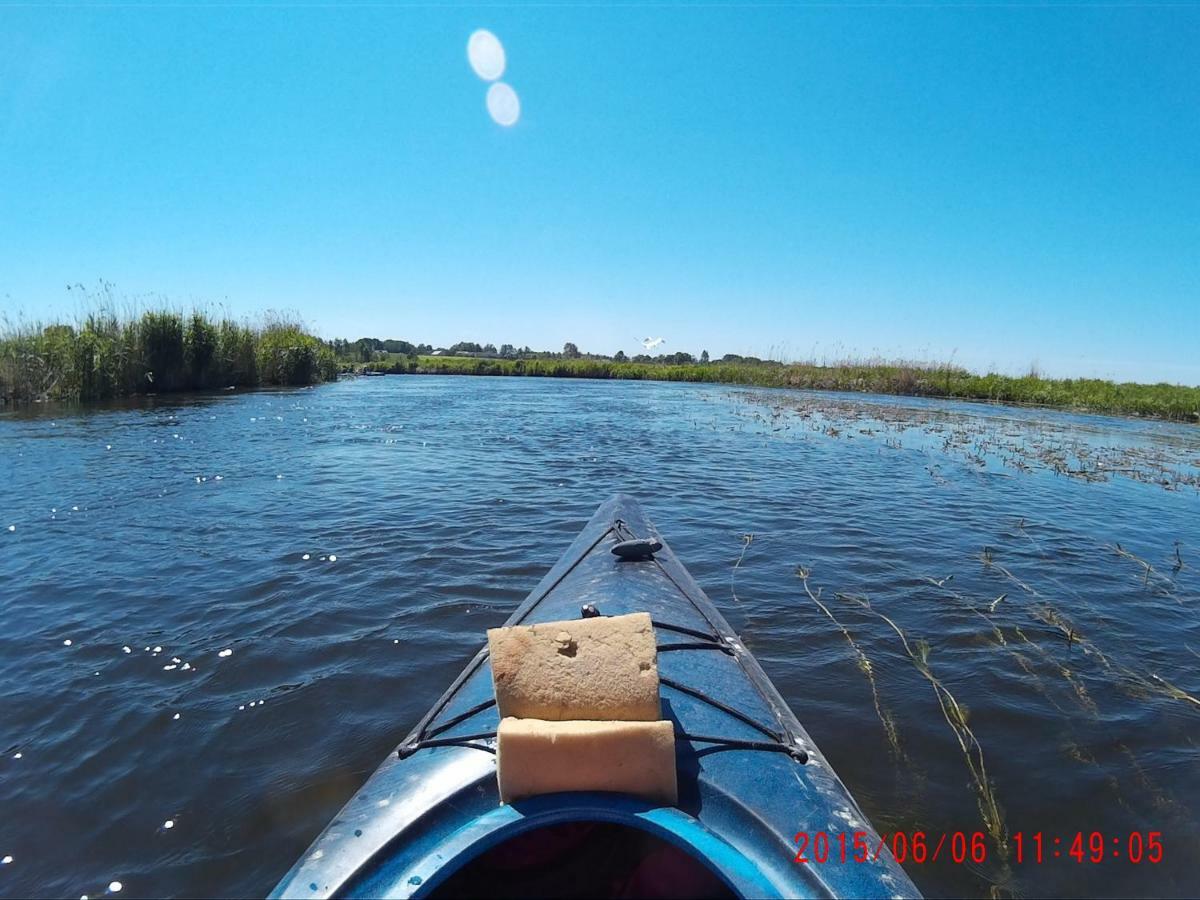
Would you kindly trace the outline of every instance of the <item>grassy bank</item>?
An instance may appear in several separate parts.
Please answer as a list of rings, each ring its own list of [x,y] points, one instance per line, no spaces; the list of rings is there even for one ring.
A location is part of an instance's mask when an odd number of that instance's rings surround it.
[[[680,364],[550,356],[523,359],[375,353],[371,362],[357,361],[308,333],[299,322],[274,316],[253,324],[167,310],[131,315],[96,312],[72,324],[0,326],[0,403],[51,400],[87,400],[176,391],[305,384],[334,379],[339,370],[416,374],[488,375],[682,381],[951,398],[1025,404],[1200,423],[1200,388],[1165,384],[1116,383],[1097,379],[1050,379],[1037,376],[976,375],[959,367],[877,362],[828,365],[743,361]]]
[[[255,324],[213,319],[201,312],[149,311],[137,316],[124,317],[105,312],[91,314],[73,324],[9,326],[0,331],[0,402],[71,401],[115,398],[129,395],[270,385],[303,385],[337,377],[337,366],[332,351],[295,321],[274,317]]]
[[[1151,417],[1195,423],[1200,422],[1200,388],[1164,384],[1117,383],[1096,379],[1049,379],[1034,375],[1015,377],[994,374],[978,375],[957,367],[902,364],[849,364],[829,366],[806,364],[725,364],[664,365],[589,359],[543,359],[517,360],[420,356],[416,371],[422,374],[496,375],[703,382],[950,398],[1039,405],[1074,410]]]

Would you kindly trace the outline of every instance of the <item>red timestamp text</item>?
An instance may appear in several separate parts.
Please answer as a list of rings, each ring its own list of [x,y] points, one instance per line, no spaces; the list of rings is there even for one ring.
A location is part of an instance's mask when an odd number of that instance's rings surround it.
[[[1155,864],[1162,862],[1164,855],[1162,833],[1157,831],[1108,834],[1099,831],[1070,833],[1058,835],[1050,833],[1016,831],[1012,836],[1014,858],[1017,863],[1040,863],[1057,859],[1069,859],[1078,864],[1097,864],[1108,861],[1122,861],[1134,864],[1148,863]]]
[[[830,833],[819,831],[797,833],[794,839],[798,849],[793,861],[797,863],[860,863],[878,860],[886,849],[901,864],[908,862],[919,864],[936,861],[944,857],[958,864],[969,862],[980,864],[986,862],[988,855],[987,835],[982,832],[958,832],[930,835],[923,831],[903,832],[874,836],[864,831]]]
[[[941,861],[957,864],[984,864],[995,850],[987,834],[981,831],[967,832],[962,831],[934,834],[918,831],[874,835],[864,832],[802,832],[795,834],[796,853],[793,861],[799,864],[863,863],[877,861],[886,850],[898,863],[920,865]],[[1162,833],[1157,831],[1114,834],[1082,831],[1059,835],[1040,831],[1030,832],[1016,831],[1001,849],[1000,855],[1020,864],[1038,864],[1060,860],[1084,864],[1098,864],[1103,862],[1160,863],[1164,857]]]

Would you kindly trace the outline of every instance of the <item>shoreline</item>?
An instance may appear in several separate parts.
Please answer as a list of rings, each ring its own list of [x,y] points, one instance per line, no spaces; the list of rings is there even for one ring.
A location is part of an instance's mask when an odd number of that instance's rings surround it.
[[[778,388],[976,402],[1200,425],[1200,387],[1117,383],[1095,379],[1046,379],[1035,376],[976,375],[960,369],[896,365],[819,366],[804,364],[711,364],[674,365],[589,360],[542,359],[522,360],[422,356],[404,374],[507,377],[585,378],[595,380],[642,380],[724,384],[747,387]]]
[[[920,392],[891,390],[877,384],[832,386],[747,377],[742,373],[729,378],[727,373],[700,373],[672,371],[696,368],[723,369],[720,365],[706,367],[651,365],[652,372],[596,374],[573,371],[546,372],[543,365],[530,368],[529,363],[549,363],[560,367],[563,361],[524,360],[513,361],[454,358],[459,364],[446,365],[447,359],[431,358],[436,364],[427,366],[423,359],[416,367],[402,371],[382,371],[367,364],[356,371],[343,371],[335,378],[293,385],[240,385],[235,389],[237,394],[303,387],[311,388],[349,378],[391,375],[418,376],[559,378],[596,381],[647,381],[726,385],[730,387],[807,391],[827,394],[862,395],[946,401],[1127,419],[1134,421],[1154,421],[1187,426],[1200,425],[1200,411],[1186,415],[1076,403],[1060,403],[992,396],[985,396],[927,391]],[[39,409],[100,407],[124,401],[159,401],[192,396],[228,396],[235,391],[203,389],[139,392],[103,398],[66,398],[23,400],[0,396],[0,414]],[[478,363],[525,362],[526,371],[501,370]],[[606,363],[611,368],[626,366],[642,369],[642,364]],[[1200,388],[1168,388],[1200,394]],[[828,367],[828,371],[837,372],[840,367]],[[1154,387],[1133,384],[1132,388]]]
[[[562,354],[506,350],[507,354],[434,355],[429,344],[361,339],[357,342],[321,340],[298,321],[274,313],[248,323],[167,309],[126,316],[106,310],[93,312],[73,323],[0,329],[0,409],[14,409],[49,402],[84,403],[133,397],[262,387],[312,385],[348,375],[412,374],[465,376],[573,378],[703,383],[979,402],[1200,425],[1200,386],[1118,383],[1101,379],[1046,379],[1035,373],[1019,376],[974,373],[950,364],[876,360],[839,362],[829,365],[810,362],[785,363],[730,355],[716,361],[694,360],[687,354],[632,359],[582,354],[569,343]]]

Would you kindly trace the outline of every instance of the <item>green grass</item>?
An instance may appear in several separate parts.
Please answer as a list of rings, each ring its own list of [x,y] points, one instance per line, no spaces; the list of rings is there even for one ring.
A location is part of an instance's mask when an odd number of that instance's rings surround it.
[[[798,363],[664,365],[588,359],[541,359],[519,360],[421,356],[416,371],[423,374],[490,375],[681,381],[936,397],[1036,405],[1091,412],[1152,417],[1200,424],[1200,388],[1166,384],[1117,383],[1096,379],[1049,379],[1034,375],[1015,377],[995,374],[977,375],[957,367],[914,364],[852,363],[828,366]]]
[[[269,385],[303,385],[337,377],[337,366],[331,349],[296,322],[275,316],[254,324],[212,319],[200,311],[187,314],[171,310],[151,310],[138,315],[121,315],[106,311],[90,313],[73,324],[33,325],[6,325],[0,329],[0,402],[69,401],[105,399],[141,394]]]
[[[416,356],[410,356],[398,353],[383,353],[374,361],[367,363],[353,363],[349,365],[350,370],[357,373],[370,372],[381,372],[387,374],[410,374],[416,372],[418,363]]]
[[[427,374],[490,375],[681,381],[951,398],[1025,404],[1200,423],[1200,388],[1174,385],[1118,383],[1095,379],[1049,379],[1036,376],[977,375],[955,366],[873,362],[830,365],[733,362],[679,365],[586,358],[493,359],[466,357],[407,356],[395,353],[361,364],[336,359],[332,349],[290,318],[269,317],[253,325],[201,313],[161,309],[121,315],[108,311],[90,313],[73,324],[0,324],[0,402],[106,399],[139,394],[271,385],[304,385],[335,378],[339,369]]]

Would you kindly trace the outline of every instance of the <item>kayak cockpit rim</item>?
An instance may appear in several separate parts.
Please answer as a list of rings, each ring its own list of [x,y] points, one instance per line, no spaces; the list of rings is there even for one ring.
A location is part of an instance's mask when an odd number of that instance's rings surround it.
[[[385,894],[391,885],[407,885],[416,897],[433,897],[441,886],[488,852],[517,837],[561,825],[591,823],[613,824],[638,831],[682,851],[691,862],[707,871],[733,895],[744,897],[782,897],[782,893],[751,860],[691,815],[676,808],[655,806],[628,795],[590,792],[570,792],[534,797],[496,808],[464,825],[418,858],[392,867],[387,853],[380,868],[360,870],[344,885],[350,894]]]

